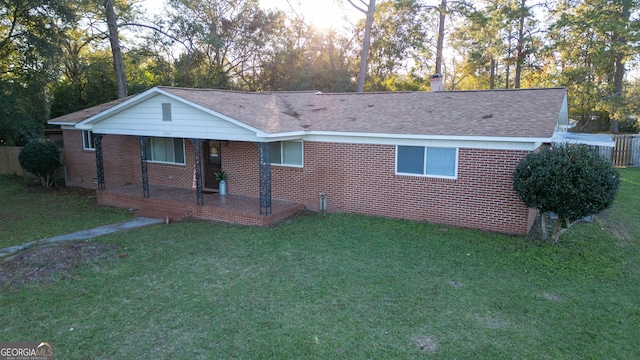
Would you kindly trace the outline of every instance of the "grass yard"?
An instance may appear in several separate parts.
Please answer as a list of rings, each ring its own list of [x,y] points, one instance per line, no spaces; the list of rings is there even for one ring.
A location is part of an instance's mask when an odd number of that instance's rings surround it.
[[[132,218],[131,212],[126,210],[105,207],[96,205],[95,191],[80,191],[63,188],[44,188],[38,183],[26,183],[23,177],[0,176],[0,248],[16,245],[32,241],[77,231],[84,230],[103,225],[120,222]]]
[[[0,340],[5,341],[51,341],[59,359],[230,359],[384,359],[417,358],[472,359],[639,359],[638,332],[640,321],[640,169],[622,169],[622,188],[615,205],[591,223],[574,226],[553,246],[536,241],[422,223],[347,215],[305,215],[271,228],[244,227],[196,221],[154,226],[97,238],[89,244],[105,246],[108,251],[61,275],[52,274],[55,281],[31,282],[18,286],[9,282],[0,289]]]

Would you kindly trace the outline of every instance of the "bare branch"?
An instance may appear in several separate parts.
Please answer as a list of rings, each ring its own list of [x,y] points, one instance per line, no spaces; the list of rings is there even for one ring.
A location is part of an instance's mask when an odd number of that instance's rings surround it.
[[[181,44],[186,48],[190,47],[183,41],[169,34],[163,30],[154,26],[144,24],[134,23],[124,23],[119,25],[120,26],[131,26],[142,27],[147,28],[162,34],[163,35]]]
[[[368,11],[363,8],[362,8],[357,5],[351,0],[347,0],[351,5],[359,11],[362,12],[366,14],[367,12]],[[361,2],[363,1],[361,0],[360,0]]]

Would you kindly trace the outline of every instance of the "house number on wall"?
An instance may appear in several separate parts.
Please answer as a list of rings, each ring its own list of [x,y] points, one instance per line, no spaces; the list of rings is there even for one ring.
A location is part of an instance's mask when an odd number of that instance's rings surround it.
[[[172,133],[169,131],[165,131],[161,134],[163,134],[163,136],[171,136]]]

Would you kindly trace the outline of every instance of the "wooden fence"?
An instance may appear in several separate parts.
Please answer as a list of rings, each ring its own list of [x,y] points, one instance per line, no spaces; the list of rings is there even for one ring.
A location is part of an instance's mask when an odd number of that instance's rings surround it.
[[[11,146],[0,146],[0,175],[24,175],[24,172],[22,168],[19,163],[18,156],[21,150],[21,147]]]
[[[612,139],[615,141],[615,145],[611,151],[610,159],[614,166],[624,167],[625,166],[640,166],[640,134],[620,134],[616,135],[612,135]]]

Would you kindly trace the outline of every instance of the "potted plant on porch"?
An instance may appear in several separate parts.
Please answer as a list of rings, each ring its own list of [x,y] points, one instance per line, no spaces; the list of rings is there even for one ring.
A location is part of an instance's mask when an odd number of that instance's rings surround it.
[[[222,171],[223,172],[219,172],[215,173],[215,177],[216,179],[219,183],[219,194],[222,195],[226,195],[227,193],[227,186],[226,182],[227,176],[226,172]]]

